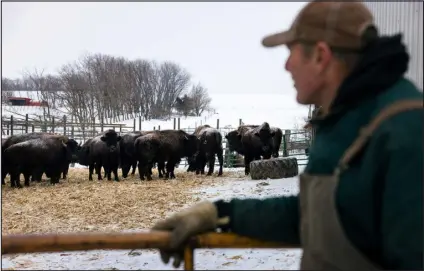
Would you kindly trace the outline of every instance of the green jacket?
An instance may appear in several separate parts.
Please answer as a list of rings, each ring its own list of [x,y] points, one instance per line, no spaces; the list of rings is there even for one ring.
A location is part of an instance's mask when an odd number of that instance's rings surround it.
[[[351,242],[361,251],[383,267],[389,269],[423,269],[423,113],[420,109],[401,113],[385,121],[374,134],[360,158],[353,161],[347,171],[342,174],[336,195],[336,202],[342,226]],[[310,148],[309,161],[305,169],[308,174],[332,174],[343,153],[358,135],[359,129],[366,124],[383,108],[400,99],[415,99],[422,100],[424,95],[409,81],[401,77],[387,87],[374,95],[364,91],[358,96],[362,99],[349,99],[345,91],[344,96],[337,99],[342,105],[339,112],[335,106],[333,116],[315,122],[316,134],[314,145]],[[217,201],[219,215],[229,215],[231,219],[230,230],[237,234],[269,241],[277,241],[300,245],[299,226],[299,201],[297,196],[262,199],[234,199],[229,202]]]

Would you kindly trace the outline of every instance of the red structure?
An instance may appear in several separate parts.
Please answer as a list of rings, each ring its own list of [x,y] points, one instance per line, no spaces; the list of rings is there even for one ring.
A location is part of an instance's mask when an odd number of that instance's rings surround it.
[[[42,106],[40,107],[46,106],[48,105],[46,101],[33,101],[32,99],[23,97],[9,97],[8,100],[12,106]]]

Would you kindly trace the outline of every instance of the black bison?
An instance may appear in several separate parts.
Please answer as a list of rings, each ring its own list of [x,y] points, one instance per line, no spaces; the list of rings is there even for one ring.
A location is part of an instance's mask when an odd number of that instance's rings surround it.
[[[274,147],[273,138],[276,133],[270,129],[269,123],[265,122],[260,125],[256,127],[248,126],[241,126],[236,130],[230,132],[225,136],[227,140],[230,151],[235,151],[240,154],[244,156],[245,169],[245,173],[247,176],[250,172],[250,161],[261,159],[261,155],[265,159],[269,159],[274,152]]]
[[[120,151],[120,163],[122,171],[122,174],[123,178],[127,178],[129,172],[131,167],[132,167],[132,171],[131,175],[134,175],[137,165],[137,160],[135,156],[135,148],[134,144],[136,139],[137,138],[143,134],[145,134],[140,131],[136,131],[128,133],[121,135],[121,140],[119,141]]]
[[[17,143],[26,142],[24,141],[35,139],[43,138],[51,136],[56,134],[44,132],[31,132],[33,133],[20,134],[11,136],[3,140],[2,138],[2,157],[3,157],[4,151],[9,147]],[[2,185],[6,184],[5,183],[5,178],[9,172],[7,167],[7,163],[4,158],[2,158]],[[63,179],[65,179],[69,168],[69,162],[66,166],[65,164],[62,173],[63,171]],[[33,178],[31,179],[38,180],[36,181],[41,180],[42,172],[41,175],[33,176]],[[71,162],[75,160],[73,156],[73,158]]]
[[[126,178],[132,166],[132,170],[131,175],[134,175],[137,165],[137,159],[135,151],[135,140],[139,137],[148,134],[154,131],[133,131],[135,132],[130,132],[121,136],[121,140],[119,141],[120,149],[120,155],[121,155],[120,159],[123,177]],[[158,169],[159,177],[162,178],[164,173],[164,163],[158,161]],[[149,170],[152,175],[152,169],[150,166]]]
[[[197,137],[198,141],[198,150],[192,157],[188,158],[188,162],[189,166],[187,170],[188,172],[195,171],[197,175],[198,173],[204,174],[204,169],[207,162],[209,169],[207,175],[212,175],[214,169],[215,163],[215,154],[217,155],[219,163],[219,169],[218,176],[222,176],[223,159],[222,136],[218,130],[207,125],[203,125],[196,128],[193,134]]]
[[[273,141],[273,145],[272,149],[273,149],[272,153],[272,157],[277,158],[279,157],[279,150],[282,142],[283,134],[282,130],[280,128],[276,127],[270,127],[272,132],[274,132]],[[243,125],[239,127],[245,127],[256,128],[260,126],[258,125]]]
[[[165,179],[171,178],[175,178],[174,169],[176,164],[180,162],[182,157],[190,157],[194,155],[197,150],[197,139],[195,135],[189,134],[182,130],[163,130],[159,131],[154,131],[151,133],[141,136],[136,139],[135,143],[140,179],[143,180],[145,175],[148,180],[152,180],[149,168],[155,162],[166,162],[166,170]]]
[[[36,176],[41,176],[44,171],[50,179],[51,184],[55,184],[59,182],[60,176],[65,166],[69,164],[78,151],[78,144],[74,139],[69,139],[65,136],[55,135],[50,135],[28,140],[9,146],[4,152],[4,158],[7,162],[7,166],[11,177],[11,186],[21,188],[19,177],[22,172],[24,174],[25,182],[25,186],[29,186],[29,178],[31,175]]]
[[[96,168],[96,172],[98,176],[98,180],[102,180],[101,172],[101,168],[103,167],[108,180],[111,180],[111,173],[113,172],[115,181],[119,181],[118,174],[118,169],[120,157],[120,151],[118,142],[122,139],[121,138],[114,129],[110,129],[95,137],[88,140],[81,148],[79,155],[79,163],[83,165],[89,165],[89,180],[93,180],[92,176],[94,168]]]

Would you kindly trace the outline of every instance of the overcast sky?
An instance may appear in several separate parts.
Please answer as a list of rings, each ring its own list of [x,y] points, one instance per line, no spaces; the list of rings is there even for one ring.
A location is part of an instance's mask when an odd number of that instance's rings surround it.
[[[2,20],[2,76],[11,78],[20,77],[24,68],[31,70],[35,67],[53,73],[63,64],[75,60],[84,53],[103,53],[126,57],[130,59],[141,58],[162,61],[169,60],[177,62],[191,73],[194,82],[198,81],[207,87],[212,97],[224,94],[278,94],[282,101],[282,106],[297,107],[292,79],[283,68],[289,52],[285,47],[267,49],[261,46],[261,39],[265,35],[288,28],[297,13],[306,3],[170,3],[121,3],[115,2],[75,3],[14,3],[3,3]]]

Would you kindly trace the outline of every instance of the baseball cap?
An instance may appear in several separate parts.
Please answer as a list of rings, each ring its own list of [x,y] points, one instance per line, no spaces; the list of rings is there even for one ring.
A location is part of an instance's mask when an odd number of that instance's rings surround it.
[[[374,26],[374,19],[369,9],[362,3],[358,1],[352,2],[335,2],[313,1],[305,6],[299,13],[292,24],[290,28],[286,31],[266,36],[262,41],[262,45],[266,47],[272,47],[289,44],[293,42],[313,42],[324,41],[331,47],[337,48],[354,49],[361,49],[363,46],[362,38],[363,32],[371,26]]]

